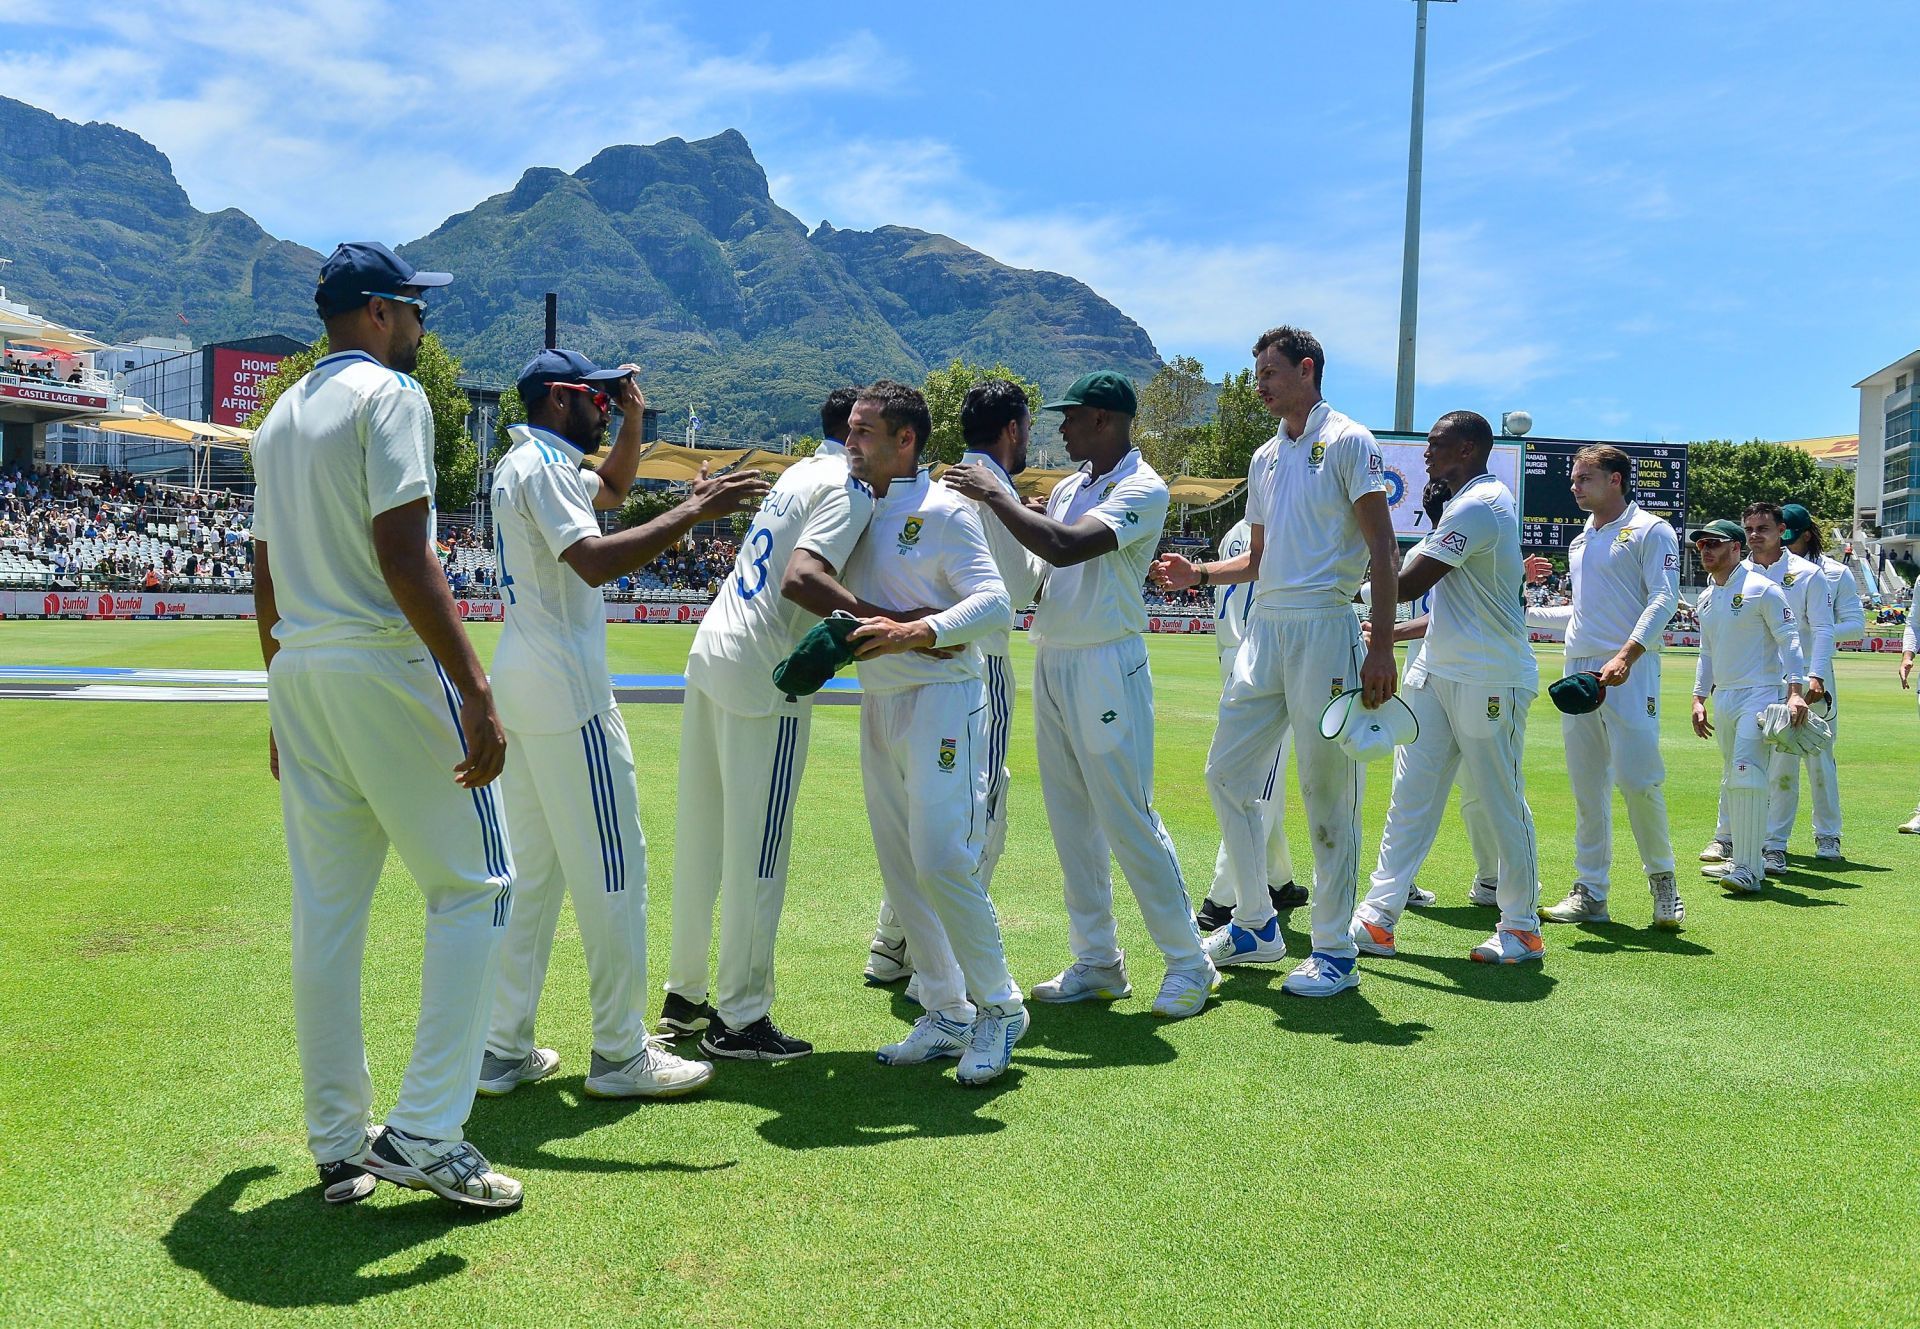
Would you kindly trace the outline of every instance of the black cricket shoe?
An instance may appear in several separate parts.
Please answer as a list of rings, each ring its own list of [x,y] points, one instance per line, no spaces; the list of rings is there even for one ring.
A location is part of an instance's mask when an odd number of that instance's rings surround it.
[[[377,1186],[377,1179],[353,1159],[346,1159],[317,1166],[322,1199],[331,1204],[341,1204],[357,1202],[372,1194]]]
[[[1232,906],[1219,904],[1209,897],[1204,899],[1200,908],[1195,915],[1196,927],[1203,936],[1210,934],[1231,921],[1233,910]]]
[[[715,1015],[712,1019],[710,1028],[699,1044],[701,1050],[711,1056],[738,1060],[789,1061],[809,1055],[813,1050],[811,1043],[784,1035],[767,1015],[740,1029],[730,1028]]]
[[[692,1036],[708,1029],[710,1025],[718,1023],[714,1008],[707,1002],[695,1003],[676,993],[666,995],[657,1025],[658,1031],[662,1036],[678,1039]]]
[[[1279,912],[1284,912],[1307,904],[1310,897],[1309,889],[1290,881],[1278,887],[1269,886],[1270,899],[1275,910]]]

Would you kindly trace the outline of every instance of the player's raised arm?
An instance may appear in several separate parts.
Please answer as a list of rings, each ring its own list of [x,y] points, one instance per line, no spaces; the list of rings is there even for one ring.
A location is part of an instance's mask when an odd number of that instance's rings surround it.
[[[606,458],[594,471],[599,483],[592,505],[598,510],[616,510],[621,507],[634,484],[640,457],[645,450],[644,433],[645,398],[638,384],[639,366],[630,363],[619,366],[627,375],[609,385],[614,405],[618,406],[622,414],[622,425]],[[701,475],[705,479],[706,468],[703,463]]]

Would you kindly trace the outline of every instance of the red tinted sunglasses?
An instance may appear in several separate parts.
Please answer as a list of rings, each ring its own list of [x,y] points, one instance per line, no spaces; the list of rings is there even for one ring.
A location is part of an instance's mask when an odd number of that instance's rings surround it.
[[[611,403],[611,398],[608,393],[593,388],[588,385],[562,382],[556,382],[549,385],[553,387],[588,393],[594,405],[604,413],[608,411]]]

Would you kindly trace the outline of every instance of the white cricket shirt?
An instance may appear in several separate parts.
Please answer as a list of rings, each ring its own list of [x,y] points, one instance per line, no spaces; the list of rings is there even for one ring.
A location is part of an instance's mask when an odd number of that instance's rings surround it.
[[[1664,630],[1679,602],[1679,553],[1677,536],[1669,523],[1629,502],[1617,520],[1598,527],[1591,516],[1569,546],[1568,561],[1572,581],[1571,616],[1566,631],[1567,656],[1612,656],[1632,640],[1651,653],[1661,650]]]
[[[1861,640],[1865,633],[1865,612],[1854,573],[1843,563],[1823,554],[1816,560],[1829,585],[1833,626],[1834,645]]]
[[[1372,433],[1323,401],[1311,409],[1299,438],[1289,438],[1283,428],[1255,453],[1248,475],[1248,521],[1264,527],[1264,554],[1254,594],[1255,605],[1292,609],[1340,608],[1353,602],[1371,558],[1352,507],[1363,494],[1386,491],[1383,459]]]
[[[374,551],[370,527],[373,517],[424,498],[432,506],[434,429],[430,406],[419,382],[356,350],[327,356],[276,400],[250,446],[256,481],[254,534],[269,547],[269,567],[279,619],[272,633],[283,649],[331,645],[422,645],[389,591]]]
[[[1216,586],[1213,595],[1217,654],[1223,656],[1236,651],[1245,635],[1246,619],[1254,591],[1254,582]],[[1251,547],[1251,523],[1244,518],[1228,530],[1218,546],[1217,559],[1222,562],[1248,553]]]
[[[512,446],[496,465],[491,496],[499,588],[505,605],[505,624],[490,672],[496,702],[506,729],[529,734],[568,733],[614,705],[607,660],[603,588],[589,585],[560,556],[580,540],[602,534],[593,506],[600,478],[581,468],[582,452],[556,433],[522,424],[511,427]]]
[[[1806,672],[1794,613],[1783,590],[1761,571],[1744,561],[1738,565],[1724,586],[1711,583],[1695,606],[1702,640],[1693,695],[1707,697],[1713,688],[1780,687],[1783,676],[1790,682],[1805,682]]]
[[[1045,564],[1017,541],[1005,524],[984,510],[984,504],[966,500],[974,505],[989,548],[1006,590],[1012,614],[1019,614],[1031,605],[1046,570]],[[979,466],[1008,492],[1018,496],[1012,480],[993,457],[983,452],[969,451],[963,454],[962,463]],[[1006,657],[1011,649],[1009,629],[989,634],[978,642],[984,654]]]
[[[1447,504],[1433,530],[1409,551],[1407,563],[1422,555],[1453,567],[1432,589],[1429,627],[1419,659],[1408,664],[1407,681],[1412,686],[1430,675],[1460,682],[1538,691],[1538,669],[1526,633],[1518,506],[1508,487],[1489,473],[1466,482]]]
[[[914,477],[893,480],[875,503],[871,522],[847,564],[844,583],[855,596],[883,608],[898,610],[928,607],[941,611],[928,618],[939,646],[966,645],[966,649],[950,659],[938,659],[914,652],[888,654],[857,665],[862,692],[890,692],[921,685],[978,679],[982,674],[982,652],[973,644],[997,632],[1003,639],[1010,623],[1009,599],[973,502],[944,485],[934,484],[924,468]]]
[[[841,448],[823,443],[819,452],[787,469],[765,498],[740,546],[738,556],[696,633],[688,664],[688,678],[721,706],[737,715],[770,715],[784,698],[770,679],[773,671],[818,619],[779,593],[787,566],[796,549],[808,549],[841,573],[871,516],[874,501],[871,489],[851,476]]]
[[[1831,685],[1833,679],[1831,670],[1834,638],[1831,588],[1817,565],[1783,548],[1779,558],[1770,566],[1762,567],[1749,556],[1742,565],[1764,576],[1782,590],[1794,617],[1800,637],[1800,648],[1808,676],[1818,676]]]
[[[1057,646],[1091,647],[1145,632],[1147,621],[1144,600],[1144,578],[1154,556],[1169,507],[1168,489],[1161,478],[1133,448],[1107,474],[1095,477],[1087,467],[1057,483],[1046,506],[1049,518],[1071,525],[1090,514],[1115,532],[1119,546],[1113,551],[1074,566],[1049,568],[1031,632],[1037,644]]]

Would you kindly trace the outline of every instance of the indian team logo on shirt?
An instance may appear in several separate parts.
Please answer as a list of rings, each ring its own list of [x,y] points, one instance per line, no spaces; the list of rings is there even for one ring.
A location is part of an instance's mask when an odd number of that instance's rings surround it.
[[[917,544],[923,527],[923,519],[918,516],[911,516],[906,519],[897,540],[899,552],[906,553],[912,551]]]
[[[943,772],[952,772],[955,768],[957,757],[957,740],[953,738],[942,738],[940,745],[940,749],[938,757],[938,767]]]
[[[1501,697],[1497,696],[1488,696],[1486,710],[1487,718],[1491,721],[1499,721],[1501,714]]]

